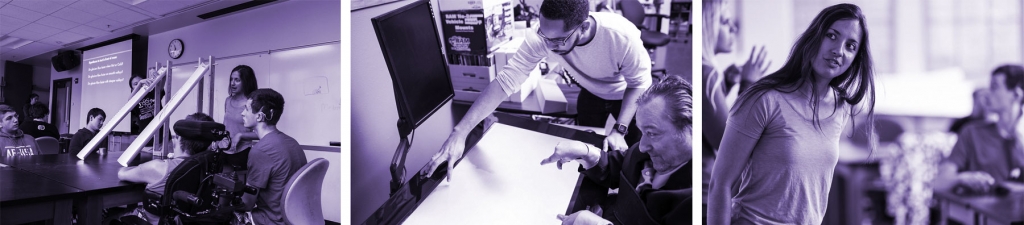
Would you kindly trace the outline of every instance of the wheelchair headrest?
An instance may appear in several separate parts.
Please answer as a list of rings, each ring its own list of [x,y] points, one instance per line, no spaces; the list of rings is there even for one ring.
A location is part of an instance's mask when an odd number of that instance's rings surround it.
[[[181,136],[183,138],[202,141],[216,141],[221,140],[228,136],[229,134],[224,125],[220,123],[204,121],[180,120],[174,124],[173,128],[177,135]]]

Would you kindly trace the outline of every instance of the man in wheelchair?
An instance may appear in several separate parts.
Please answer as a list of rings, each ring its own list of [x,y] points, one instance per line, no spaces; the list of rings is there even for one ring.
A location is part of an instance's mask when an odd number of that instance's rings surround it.
[[[195,113],[175,123],[173,128],[176,135],[173,141],[173,156],[168,159],[150,161],[134,167],[122,168],[118,174],[119,179],[126,181],[146,183],[147,200],[139,207],[129,206],[127,212],[119,213],[108,212],[107,221],[118,221],[124,224],[176,224],[185,223],[208,224],[221,224],[233,218],[233,210],[222,202],[217,201],[220,197],[231,198],[242,193],[232,193],[220,188],[216,182],[226,177],[233,176],[234,172],[223,161],[221,150],[229,147],[230,137],[223,124],[213,122],[212,118],[202,113]],[[211,148],[215,151],[206,151]],[[217,145],[211,146],[216,141]]]

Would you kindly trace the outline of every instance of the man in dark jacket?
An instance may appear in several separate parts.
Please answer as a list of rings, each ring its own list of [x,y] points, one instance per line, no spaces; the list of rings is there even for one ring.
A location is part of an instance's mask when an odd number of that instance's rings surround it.
[[[86,127],[84,127],[75,133],[71,140],[69,149],[71,154],[78,154],[95,136],[104,123],[106,118],[105,112],[101,109],[97,108],[93,108],[87,112],[87,122]],[[92,151],[98,151],[99,148],[105,148],[108,146],[105,137],[100,137],[102,138],[98,146]]]
[[[52,137],[59,140],[59,133],[54,125],[45,122],[45,118],[49,113],[49,111],[45,105],[41,103],[36,103],[29,107],[28,114],[29,120],[21,122],[19,127],[23,132],[36,138],[43,137]]]
[[[691,203],[692,115],[692,97],[690,85],[679,76],[670,76],[663,81],[651,87],[638,100],[639,106],[636,116],[637,125],[644,134],[639,143],[624,151],[604,151],[597,147],[577,141],[559,143],[550,157],[542,161],[542,164],[558,162],[559,168],[562,163],[573,160],[579,161],[581,165],[581,172],[589,179],[608,188],[619,188],[618,194],[602,204],[603,216],[584,209],[568,216],[558,215],[564,224],[691,224]]]

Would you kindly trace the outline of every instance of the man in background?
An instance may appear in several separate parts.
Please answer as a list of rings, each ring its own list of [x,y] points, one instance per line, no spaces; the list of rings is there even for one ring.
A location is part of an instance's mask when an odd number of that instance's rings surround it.
[[[35,155],[39,154],[39,148],[35,141],[33,136],[25,134],[19,128],[19,120],[17,111],[13,107],[4,104],[0,104],[0,157],[27,155]]]
[[[59,139],[59,132],[55,126],[45,121],[46,116],[49,115],[49,111],[47,107],[41,103],[35,103],[29,107],[28,113],[28,117],[30,120],[20,123],[20,129],[27,134],[37,138],[42,137],[52,137],[55,139]]]
[[[1021,115],[1021,107],[1024,100],[1024,67],[1017,65],[1003,65],[993,71],[988,94],[989,102],[987,110],[998,115],[998,119],[994,122],[987,120],[977,120],[966,123],[958,134],[958,138],[949,157],[945,159],[940,168],[940,175],[943,179],[937,183],[936,187],[951,186],[955,185],[974,192],[988,192],[999,183],[1008,180],[1021,180],[1021,171],[1024,166],[1024,146],[1021,141],[1021,137],[1016,128]]]
[[[94,138],[96,134],[103,125],[105,121],[106,115],[102,109],[96,108],[91,108],[87,114],[87,122],[86,127],[82,128],[75,133],[71,140],[69,150],[70,154],[77,154]],[[102,138],[95,151],[97,151],[101,148],[107,148],[107,142],[104,136]]]

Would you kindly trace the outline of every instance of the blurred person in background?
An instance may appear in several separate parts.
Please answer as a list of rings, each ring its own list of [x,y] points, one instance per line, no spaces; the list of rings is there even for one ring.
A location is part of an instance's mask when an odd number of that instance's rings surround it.
[[[1022,102],[1024,102],[1024,68],[1020,65],[1003,65],[993,70],[987,97],[986,109],[998,117],[994,121],[984,119],[967,122],[958,133],[958,139],[950,154],[942,163],[936,188],[945,188],[960,187],[958,191],[981,192],[988,192],[999,183],[1008,180],[1015,180],[1022,181],[1021,174],[1024,167],[1024,147],[1021,142],[1021,137],[1016,128],[1020,120]]]

